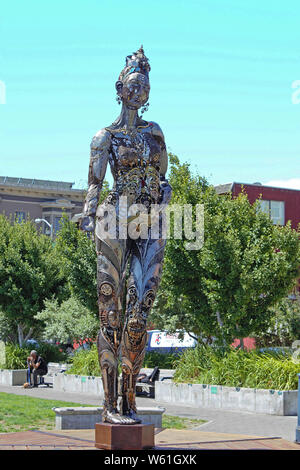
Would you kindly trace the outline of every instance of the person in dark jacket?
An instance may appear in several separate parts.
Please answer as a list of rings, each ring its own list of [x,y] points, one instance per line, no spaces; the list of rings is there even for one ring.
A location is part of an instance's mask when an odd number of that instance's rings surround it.
[[[44,359],[40,356],[38,356],[37,352],[34,350],[32,350],[29,357],[27,359],[27,363],[30,368],[31,373],[32,377],[31,383],[31,387],[38,387],[38,383],[37,376],[42,376],[47,374],[48,370],[47,365]]]

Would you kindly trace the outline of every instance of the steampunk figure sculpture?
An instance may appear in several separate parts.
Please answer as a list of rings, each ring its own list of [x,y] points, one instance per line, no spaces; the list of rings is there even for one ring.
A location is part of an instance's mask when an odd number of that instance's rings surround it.
[[[138,114],[139,109],[143,113],[147,108],[150,89],[149,76],[150,66],[142,46],[138,51],[129,56],[116,84],[117,100],[122,106],[120,115],[112,125],[97,132],[91,143],[88,188],[81,225],[81,229],[95,234],[95,242],[97,254],[97,281],[100,328],[97,340],[97,345],[104,390],[104,402],[103,421],[118,424],[133,424],[138,423],[135,395],[136,380],[143,361],[147,339],[146,323],[148,315],[154,301],[161,276],[165,242],[162,236],[151,238],[150,226],[146,237],[133,238],[121,236],[118,224],[114,238],[104,235],[102,226],[105,209],[112,205],[116,211],[117,219],[121,219],[120,198],[126,196],[127,206],[134,204],[143,204],[149,211],[152,204],[168,204],[171,196],[171,189],[165,177],[168,160],[163,134],[158,124],[143,120]],[[108,162],[114,179],[113,188],[104,202],[99,205],[99,197]],[[120,386],[118,386],[118,362],[121,350],[122,376]],[[122,396],[118,410],[118,394]]]

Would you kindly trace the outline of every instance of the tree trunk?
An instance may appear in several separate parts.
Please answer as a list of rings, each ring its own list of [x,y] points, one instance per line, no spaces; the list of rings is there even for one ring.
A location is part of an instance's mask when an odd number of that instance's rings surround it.
[[[227,345],[226,341],[224,337],[223,330],[223,323],[219,312],[218,311],[216,312],[217,320],[221,328],[223,342],[223,346],[226,347],[227,347]]]
[[[24,342],[24,339],[23,328],[21,324],[18,324],[17,329],[18,327],[18,338],[19,346],[22,347]]]
[[[22,347],[24,343],[25,342],[30,339],[31,336],[33,332],[33,328],[31,326],[30,328],[25,338],[24,339],[24,335],[23,326],[20,324],[18,324],[18,338],[19,346]]]
[[[24,340],[24,342],[28,341],[31,337],[33,332],[33,329],[34,328],[30,327],[29,331]]]
[[[237,335],[236,338],[239,339],[240,343],[236,348],[237,349],[245,350],[243,349],[245,349],[244,342],[244,338],[239,336],[239,328],[238,324],[234,325],[236,326]]]

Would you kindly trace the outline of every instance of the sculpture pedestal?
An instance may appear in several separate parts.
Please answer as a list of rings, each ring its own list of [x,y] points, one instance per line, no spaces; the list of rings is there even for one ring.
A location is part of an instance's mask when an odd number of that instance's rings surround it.
[[[105,423],[97,423],[95,426],[95,447],[99,449],[114,450],[136,450],[149,449],[154,447],[154,425],[150,424],[142,424],[124,425]]]

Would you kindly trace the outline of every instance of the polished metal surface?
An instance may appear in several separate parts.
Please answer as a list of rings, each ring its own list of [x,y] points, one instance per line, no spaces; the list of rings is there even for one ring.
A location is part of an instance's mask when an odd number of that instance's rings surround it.
[[[138,51],[127,57],[125,66],[116,82],[117,100],[122,106],[121,113],[113,124],[100,130],[92,139],[89,170],[89,186],[86,198],[81,226],[82,230],[94,234],[97,254],[97,280],[100,329],[97,340],[97,345],[105,395],[103,420],[111,423],[126,424],[134,424],[139,422],[136,413],[135,390],[136,380],[143,361],[147,339],[147,318],[154,301],[161,277],[165,243],[165,239],[159,236],[152,240],[150,227],[144,227],[144,237],[137,237],[123,236],[130,218],[122,215],[134,204],[141,204],[149,214],[152,205],[169,203],[171,195],[171,187],[165,177],[168,161],[164,136],[158,124],[143,120],[137,112],[147,110],[150,89],[149,76],[150,66],[142,46]],[[108,162],[114,179],[114,185],[106,200],[98,205],[100,193]],[[112,208],[116,217],[113,236],[103,233],[103,223],[106,219]],[[118,385],[118,361],[121,352],[122,378]],[[122,398],[118,409],[118,398],[119,394]],[[137,225],[137,232],[142,229]]]

